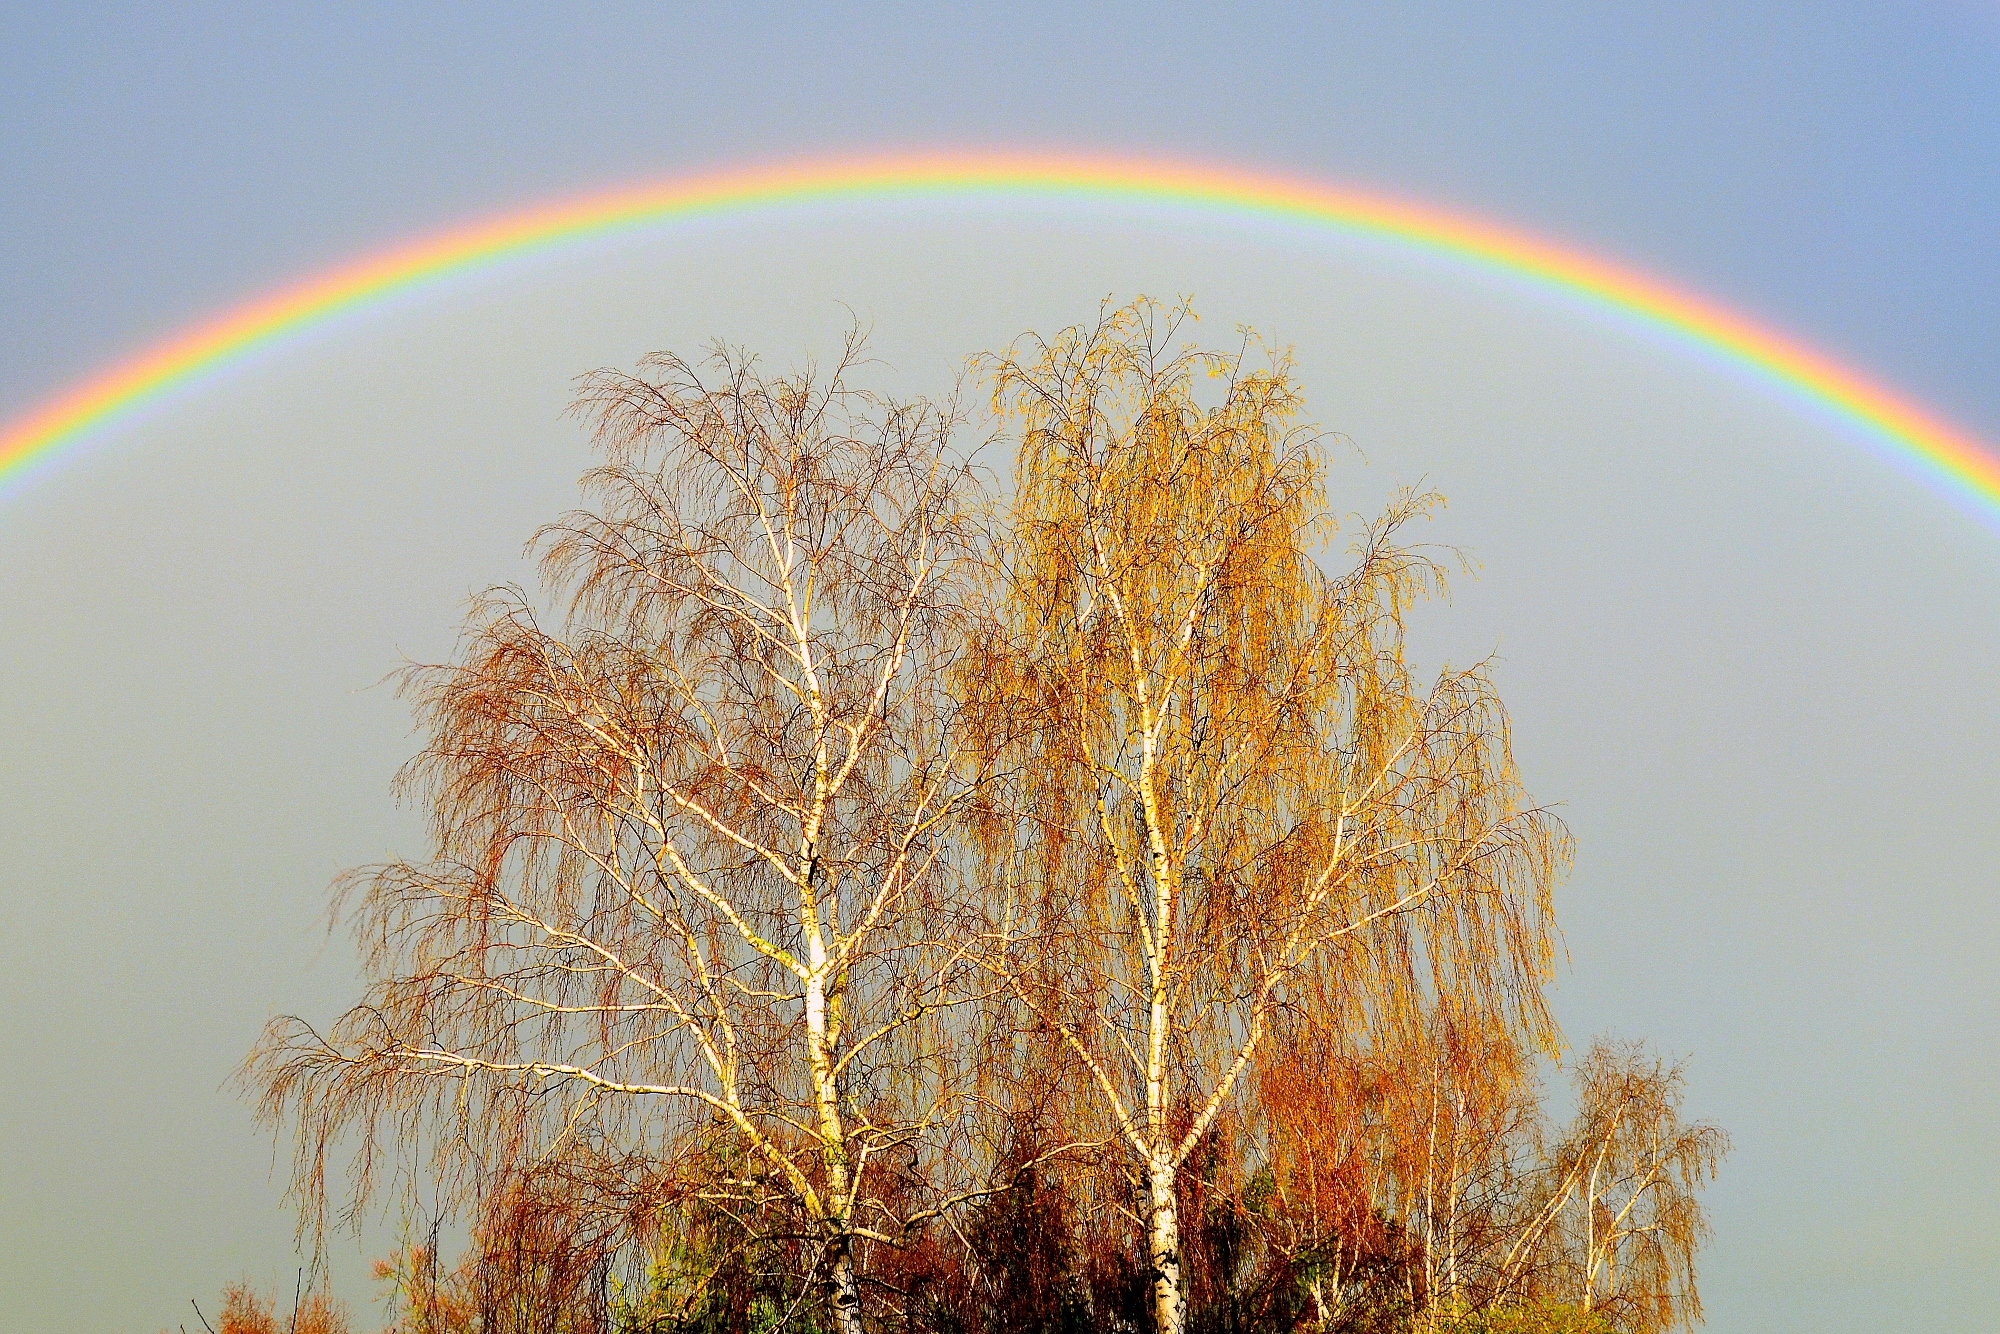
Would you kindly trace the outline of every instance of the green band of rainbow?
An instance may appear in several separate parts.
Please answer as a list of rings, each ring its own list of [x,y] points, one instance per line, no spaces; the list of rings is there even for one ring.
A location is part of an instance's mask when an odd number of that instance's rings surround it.
[[[1151,160],[1016,153],[952,153],[810,161],[690,177],[538,206],[373,255],[238,307],[219,318],[179,334],[15,421],[0,436],[0,487],[34,465],[90,438],[126,414],[240,357],[357,307],[500,260],[664,222],[843,200],[1042,200],[1163,205],[1246,221],[1269,221],[1379,239],[1489,267],[1612,310],[1706,349],[1858,427],[1861,435],[2000,529],[2000,461],[1977,441],[1833,361],[1704,299],[1622,267],[1486,222],[1403,201],[1276,175]]]

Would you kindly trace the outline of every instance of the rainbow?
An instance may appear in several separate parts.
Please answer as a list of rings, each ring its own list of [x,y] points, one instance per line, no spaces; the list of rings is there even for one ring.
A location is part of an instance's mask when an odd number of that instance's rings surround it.
[[[842,201],[1042,201],[1163,207],[1240,223],[1265,222],[1378,241],[1476,266],[1605,310],[1714,356],[1854,429],[1863,441],[1954,498],[2000,531],[2000,458],[1969,436],[1844,366],[1713,302],[1624,267],[1477,218],[1297,177],[1169,161],[1028,153],[953,153],[792,162],[691,176],[550,203],[485,220],[360,259],[237,307],[148,349],[20,417],[0,432],[0,489],[25,476],[34,466],[99,436],[121,419],[250,355],[356,309],[507,260],[662,224]]]

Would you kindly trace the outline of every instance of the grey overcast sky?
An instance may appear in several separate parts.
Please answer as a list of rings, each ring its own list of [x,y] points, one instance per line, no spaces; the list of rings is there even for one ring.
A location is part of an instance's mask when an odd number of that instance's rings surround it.
[[[1690,1108],[1732,1132],[1702,1283],[1716,1331],[1991,1330],[2000,1301],[1999,871],[2000,533],[1873,458],[1854,437],[1670,348],[1507,287],[1376,252],[1150,213],[875,206],[676,230],[485,274],[288,345],[105,437],[0,504],[0,1070],[0,1331],[170,1329],[235,1276],[280,1286],[298,1263],[271,1151],[226,1079],[270,1013],[329,1015],[357,994],[353,958],[319,926],[332,873],[420,843],[386,783],[411,744],[402,707],[375,683],[403,658],[445,655],[468,591],[522,575],[520,541],[570,501],[586,451],[561,412],[572,374],[724,335],[781,364],[831,349],[850,306],[874,324],[882,388],[942,392],[969,353],[1091,316],[1103,295],[1193,293],[1212,334],[1249,322],[1296,349],[1317,418],[1357,444],[1334,478],[1343,509],[1423,477],[1452,498],[1433,535],[1472,550],[1481,571],[1422,621],[1425,653],[1460,660],[1495,650],[1530,786],[1564,805],[1581,851],[1558,905],[1572,958],[1557,999],[1571,1041],[1615,1031],[1691,1057]],[[1179,153],[1390,189],[1567,241],[1703,291],[1879,377],[1987,440],[2000,440],[2000,7],[1903,5],[981,7],[5,6],[0,20],[0,417],[244,297],[388,243],[568,191],[778,156],[956,144]],[[396,1239],[391,1219],[334,1249],[336,1289],[371,1304],[366,1261]]]

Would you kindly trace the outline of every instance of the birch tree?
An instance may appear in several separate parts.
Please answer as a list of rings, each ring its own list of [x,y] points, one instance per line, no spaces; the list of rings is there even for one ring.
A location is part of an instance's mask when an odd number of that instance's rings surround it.
[[[1539,991],[1550,969],[1549,890],[1568,848],[1561,827],[1524,795],[1511,758],[1505,713],[1483,667],[1446,671],[1422,685],[1404,656],[1404,617],[1414,599],[1438,587],[1439,567],[1400,539],[1435,499],[1407,493],[1358,533],[1345,574],[1321,566],[1336,528],[1325,510],[1323,450],[1286,361],[1174,348],[1188,312],[1140,302],[1048,340],[1029,340],[991,364],[996,408],[1019,438],[1015,498],[997,549],[999,622],[971,679],[972,726],[1015,778],[982,830],[997,899],[984,962],[1024,1018],[1052,1039],[1073,1066],[1079,1109],[1122,1158],[1145,1251],[1157,1329],[1175,1334],[1185,1326],[1178,1172],[1236,1097],[1277,1016],[1305,1006],[1332,1007],[1334,1021],[1408,1009],[1441,992],[1478,997],[1538,1040],[1550,1034]]]
[[[323,1033],[295,1018],[275,1021],[249,1066],[267,1120],[297,1130],[297,1188],[324,1217],[328,1152],[349,1131],[359,1135],[353,1206],[380,1185],[379,1148],[425,1140],[424,1179],[474,1207],[541,1163],[632,1185],[634,1229],[677,1159],[738,1165],[694,1187],[747,1220],[780,1211],[812,1246],[829,1324],[847,1334],[861,1330],[861,1252],[870,1241],[892,1242],[947,1203],[951,1129],[967,1088],[943,1016],[967,998],[966,927],[946,880],[948,830],[979,776],[959,752],[948,680],[962,634],[973,486],[950,452],[957,417],[946,407],[882,402],[849,387],[855,342],[831,374],[767,378],[744,356],[719,351],[701,366],[661,353],[633,373],[587,375],[577,401],[606,457],[586,481],[591,503],[537,538],[559,625],[518,592],[499,590],[477,601],[455,662],[407,674],[426,744],[399,781],[430,813],[432,856],[358,871],[348,882],[373,983],[365,999]]]
[[[1727,1133],[1710,1123],[1683,1124],[1681,1114],[1685,1069],[1648,1053],[1642,1043],[1598,1039],[1574,1071],[1579,1106],[1575,1122],[1550,1155],[1536,1207],[1505,1256],[1505,1279],[1526,1291],[1538,1286],[1547,1294],[1606,1317],[1616,1329],[1634,1334],[1659,1334],[1679,1323],[1691,1329],[1702,1318],[1694,1257],[1709,1228],[1697,1192],[1712,1177],[1730,1145]]]

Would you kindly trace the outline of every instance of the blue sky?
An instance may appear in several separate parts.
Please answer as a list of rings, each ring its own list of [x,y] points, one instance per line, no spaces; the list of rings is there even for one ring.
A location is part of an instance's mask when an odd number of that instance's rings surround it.
[[[1884,6],[1267,6],[1242,14],[1207,6],[968,6],[943,19],[927,6],[812,7],[374,7],[19,7],[9,14],[0,66],[0,197],[10,241],[0,262],[11,337],[4,389],[25,396],[222,302],[354,250],[526,198],[693,165],[860,145],[1041,142],[1178,151],[1306,169],[1399,188],[1582,242],[1707,287],[1856,358],[1975,425],[1997,418],[1985,359],[2000,312],[1985,253],[1995,220],[1998,10],[1970,4]]]
[[[355,994],[352,958],[318,924],[332,872],[417,843],[385,784],[409,745],[406,714],[375,682],[405,655],[442,655],[468,590],[520,575],[519,542],[572,498],[583,449],[559,414],[572,374],[722,334],[784,361],[832,346],[848,303],[874,321],[891,388],[939,392],[968,353],[1090,314],[1105,293],[1192,291],[1217,333],[1245,320],[1296,346],[1317,415],[1367,455],[1335,479],[1356,509],[1421,476],[1453,498],[1436,536],[1472,549],[1481,573],[1423,622],[1438,657],[1498,652],[1530,785],[1564,803],[1582,852],[1560,906],[1573,961],[1557,1000],[1573,1043],[1610,1029],[1692,1055],[1690,1107],[1732,1130],[1705,1279],[1713,1330],[1986,1329],[2000,1293],[1996,937],[2000,539],[1820,421],[1618,328],[1417,263],[1105,210],[1072,218],[855,211],[666,235],[492,275],[293,345],[84,450],[0,511],[0,633],[12,684],[0,701],[0,998],[20,1019],[0,1039],[0,1326],[155,1330],[238,1275],[279,1283],[296,1261],[270,1152],[225,1080],[267,1014],[332,1011]],[[901,146],[1014,144],[1191,155],[1390,189],[1567,241],[1704,291],[1867,371],[1989,440],[2000,439],[2000,9],[1971,5],[1543,6],[967,8],[380,7],[7,9],[0,46],[0,415],[246,296],[380,245],[562,192],[761,158]],[[393,1221],[336,1251],[336,1285],[360,1299]]]

